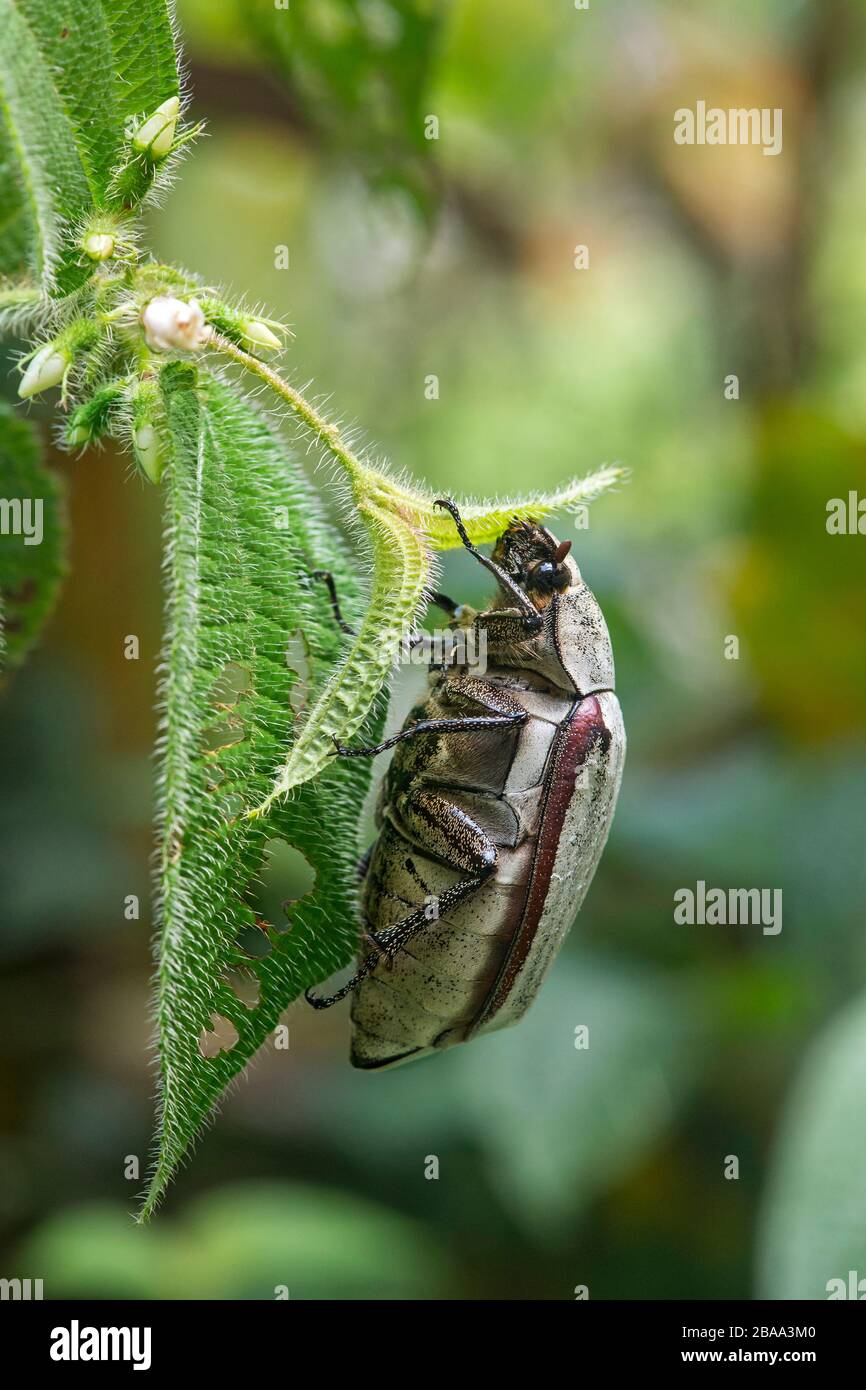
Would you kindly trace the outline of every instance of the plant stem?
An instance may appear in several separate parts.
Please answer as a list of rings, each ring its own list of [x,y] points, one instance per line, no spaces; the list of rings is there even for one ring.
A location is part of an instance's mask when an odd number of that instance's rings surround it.
[[[345,442],[338,427],[325,419],[305,397],[285,380],[278,372],[213,329],[207,345],[254,373],[287,404],[294,413],[315,435],[345,469],[354,483],[360,483],[367,470],[361,461]]]

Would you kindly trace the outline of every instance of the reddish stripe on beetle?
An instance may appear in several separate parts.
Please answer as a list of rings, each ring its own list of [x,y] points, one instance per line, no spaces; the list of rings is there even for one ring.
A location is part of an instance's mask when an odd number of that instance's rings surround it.
[[[546,902],[566,815],[574,795],[577,773],[586,761],[594,745],[607,749],[611,738],[598,699],[592,694],[576,701],[568,721],[560,730],[551,753],[552,769],[541,817],[539,837],[522,917],[498,977],[469,1032],[470,1036],[495,1015],[509,996],[517,977],[529,954]]]

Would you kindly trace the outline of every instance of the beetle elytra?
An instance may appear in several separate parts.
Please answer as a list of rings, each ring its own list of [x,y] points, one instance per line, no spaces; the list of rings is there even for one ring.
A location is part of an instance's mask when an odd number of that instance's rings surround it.
[[[486,635],[487,669],[482,677],[457,664],[432,674],[428,700],[412,711],[400,733],[373,747],[336,748],[342,756],[371,756],[397,746],[380,794],[377,840],[362,862],[361,910],[367,946],[353,978],[330,998],[306,997],[320,1009],[352,992],[352,1063],[367,1070],[392,1066],[515,1023],[532,1003],[586,894],[605,844],[616,804],[625,753],[625,733],[614,685],[613,655],[604,618],[565,544],[531,521],[511,523],[488,559],[470,543],[453,501],[439,503],[451,512],[463,543],[497,579],[499,592],[487,612],[475,613],[435,594],[455,627],[473,624]]]

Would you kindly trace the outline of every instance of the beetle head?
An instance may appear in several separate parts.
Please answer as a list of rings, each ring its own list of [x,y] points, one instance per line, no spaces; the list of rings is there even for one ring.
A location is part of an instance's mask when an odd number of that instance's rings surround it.
[[[552,595],[564,592],[579,579],[575,564],[567,558],[571,547],[571,541],[560,542],[545,528],[531,521],[513,521],[499,539],[491,557],[529,597],[538,608],[544,608]]]

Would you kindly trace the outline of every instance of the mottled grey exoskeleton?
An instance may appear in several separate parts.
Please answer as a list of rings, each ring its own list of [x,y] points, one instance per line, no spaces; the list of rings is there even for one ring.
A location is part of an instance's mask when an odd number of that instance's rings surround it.
[[[400,733],[375,747],[336,749],[343,756],[370,756],[398,745],[379,797],[378,838],[362,864],[361,912],[369,948],[352,980],[329,999],[307,996],[320,1009],[353,992],[351,1062],[366,1070],[394,1065],[516,1022],[531,1004],[587,892],[608,835],[620,784],[626,739],[614,682],[612,650],[604,617],[569,553],[570,542],[560,543],[542,526],[518,521],[507,528],[488,560],[469,542],[454,503],[445,500],[465,545],[497,578],[500,592],[487,612],[475,613],[438,594],[433,599],[451,614],[452,627],[474,624],[486,637],[487,669],[482,677],[465,664],[434,672],[427,701],[412,711]]]

